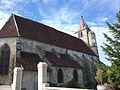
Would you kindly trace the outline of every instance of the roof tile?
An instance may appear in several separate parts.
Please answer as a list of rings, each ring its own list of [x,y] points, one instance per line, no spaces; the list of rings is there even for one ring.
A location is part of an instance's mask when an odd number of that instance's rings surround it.
[[[12,17],[10,19],[1,30],[0,33],[0,37],[8,37],[19,36],[17,33],[17,32],[13,18],[14,17],[16,22],[19,34],[20,34],[20,37],[27,38],[32,40],[36,40],[36,41],[45,43],[58,46],[64,48],[73,50],[88,54],[92,55],[96,55],[95,54],[82,40],[67,34],[63,32],[57,30],[53,28],[37,22],[27,19],[24,18],[16,15],[12,15]]]
[[[45,54],[47,58],[52,64],[54,66],[67,67],[78,68],[82,68],[82,66],[76,62],[76,61],[71,59],[68,55],[64,54],[60,54],[59,52],[59,56],[61,57],[56,57],[58,56],[54,54],[56,53],[49,52],[45,52]]]

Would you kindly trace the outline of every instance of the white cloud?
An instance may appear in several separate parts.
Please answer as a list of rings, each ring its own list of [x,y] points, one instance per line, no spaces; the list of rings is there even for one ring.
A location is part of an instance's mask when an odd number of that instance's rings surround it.
[[[56,0],[43,0],[41,1],[45,4],[54,4],[58,1]]]
[[[54,11],[54,13],[50,14],[46,13],[41,9],[43,8],[39,8],[39,10],[40,14],[44,17],[43,21],[42,19],[41,22],[52,27],[56,28],[56,29],[61,31],[66,32],[74,36],[74,32],[77,31],[79,25],[74,23],[73,22],[77,16],[77,15],[81,14],[80,13],[73,10],[72,11],[66,6],[64,7],[62,7],[59,11],[58,13],[58,11]]]
[[[79,24],[67,24],[69,23],[65,24],[62,24],[62,20],[60,23],[60,21],[46,20],[42,20],[41,23],[45,23],[44,24],[52,27],[58,30],[69,34],[76,37],[76,34],[74,34],[77,30],[79,28]]]
[[[100,2],[101,6],[109,6],[109,12],[110,10],[110,9],[116,11],[119,9],[120,9],[120,0],[101,0]]]
[[[107,17],[103,15],[104,16],[99,16],[95,18],[95,21],[99,23],[103,24],[109,20],[112,16],[110,15]]]
[[[43,0],[43,3],[47,4],[48,3],[52,0]]]
[[[100,22],[105,22],[110,18],[106,17],[99,17],[97,20]]]
[[[26,4],[28,3],[32,0],[26,0],[28,1],[24,0],[0,0],[0,30],[2,27],[8,19],[10,17],[11,13],[14,13],[20,15],[18,12],[20,11],[18,10],[25,11],[24,9],[24,5],[28,5]],[[29,14],[30,16],[30,13]]]
[[[0,30],[2,28],[5,23],[8,19],[9,18],[9,14],[5,13],[0,11]]]
[[[12,8],[14,5],[13,1],[7,0],[1,0],[0,2],[1,4],[0,9],[12,9]]]
[[[21,0],[1,0],[0,3],[1,4],[0,7],[1,11],[2,9],[5,10],[13,10],[15,7],[16,6],[21,3],[21,2],[26,3],[25,1]]]
[[[38,0],[31,0],[32,3],[36,3],[40,1]]]
[[[49,12],[45,12],[44,8],[39,7],[39,11],[40,15],[44,17],[44,19],[47,19],[52,21],[56,23],[57,21],[57,23],[62,22],[60,23],[64,22],[67,23],[71,23],[74,21],[72,20],[76,18],[74,17],[78,17],[76,16],[80,15],[80,13],[73,10],[70,10],[70,8],[66,6],[64,7],[63,7],[58,10],[54,10]]]
[[[67,24],[69,25],[64,25],[64,28],[63,26],[62,31],[67,33],[73,36],[77,37],[77,34],[73,34],[78,30],[79,27],[79,24]]]
[[[12,12],[13,13],[17,13],[17,10],[14,10],[16,7],[20,2],[25,2],[22,0],[0,0],[0,29],[1,29],[10,16]]]
[[[61,24],[56,21],[58,23],[53,22],[55,21],[49,20],[42,20],[41,23],[45,23],[43,24],[53,27],[58,30],[61,30]]]

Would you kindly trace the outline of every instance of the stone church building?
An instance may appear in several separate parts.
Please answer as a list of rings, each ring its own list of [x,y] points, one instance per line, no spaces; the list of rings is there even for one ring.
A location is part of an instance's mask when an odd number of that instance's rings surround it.
[[[67,83],[73,79],[79,82],[80,84],[85,85],[92,87],[95,85],[95,79],[94,79],[97,68],[97,64],[100,63],[99,58],[96,40],[95,33],[89,29],[88,25],[86,23],[83,18],[81,20],[79,30],[75,33],[78,34],[78,38],[57,30],[53,28],[37,22],[12,14],[8,21],[5,24],[0,31],[0,84],[8,85],[12,84],[13,80],[13,71],[14,67],[22,67],[24,68],[23,72],[22,83],[22,88],[24,88],[24,90],[37,90],[37,81],[38,83],[37,76],[37,64],[40,62],[46,62],[48,65],[48,69],[47,73],[48,75],[47,79],[49,83],[55,84],[59,86],[59,85],[63,85]]]

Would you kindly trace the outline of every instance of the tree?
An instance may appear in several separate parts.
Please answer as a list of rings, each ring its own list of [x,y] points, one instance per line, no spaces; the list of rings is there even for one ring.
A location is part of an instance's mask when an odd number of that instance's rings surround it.
[[[96,75],[96,77],[95,78],[98,84],[103,84],[103,77],[102,79],[103,74],[103,70],[99,69],[98,68]]]
[[[110,63],[112,64],[109,69],[109,73],[108,71],[109,75],[109,81],[113,84],[117,86],[119,86],[120,84],[120,10],[117,14],[117,23],[113,24],[110,24],[107,22],[108,27],[112,36],[112,37],[107,35],[107,34],[104,33],[104,36],[106,40],[106,44],[105,42],[103,47],[102,45],[102,48],[106,55],[106,59],[112,62]]]
[[[103,84],[108,83],[108,78],[107,69],[108,71],[107,66],[103,65],[104,64],[99,64],[98,67],[98,69],[96,73],[96,77],[95,78],[98,84],[103,85]]]

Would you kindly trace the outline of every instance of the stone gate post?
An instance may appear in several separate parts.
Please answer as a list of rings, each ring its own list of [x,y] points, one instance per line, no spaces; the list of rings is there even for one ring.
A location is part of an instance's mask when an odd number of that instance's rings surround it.
[[[39,62],[38,66],[37,64],[38,70],[38,90],[44,90],[44,88],[47,84],[47,64],[44,62]]]
[[[23,67],[15,67],[14,70],[13,81],[12,86],[12,90],[21,90],[22,75]]]

